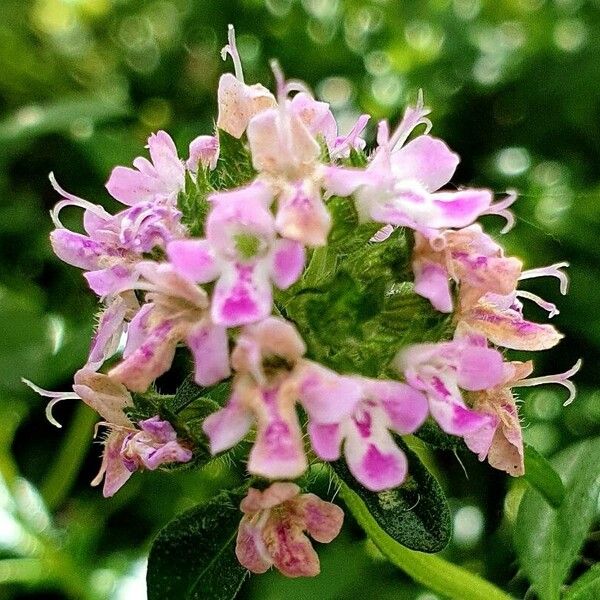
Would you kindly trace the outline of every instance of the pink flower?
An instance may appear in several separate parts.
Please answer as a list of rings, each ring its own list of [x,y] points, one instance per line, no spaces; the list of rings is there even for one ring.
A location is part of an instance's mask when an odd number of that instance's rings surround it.
[[[119,348],[122,336],[126,331],[128,322],[132,320],[139,308],[139,304],[133,292],[126,292],[110,298],[106,308],[100,315],[96,329],[92,339],[86,368],[93,370],[98,370],[106,360],[115,354]]]
[[[193,354],[195,363],[195,381],[200,385],[211,385],[229,376],[228,351],[228,342],[225,328],[212,323],[208,314],[208,297],[205,291],[178,275],[168,263],[161,264],[145,261],[139,264],[139,273],[143,278],[135,287],[146,291],[146,302],[129,325],[127,341],[121,362],[110,371],[109,375],[116,381],[123,383],[131,391],[144,392],[154,380],[170,368],[178,342],[184,341]]]
[[[162,201],[175,202],[178,194],[184,189],[185,181],[185,168],[178,156],[176,147],[171,137],[164,130],[149,136],[147,147],[150,153],[151,161],[143,157],[137,157],[133,162],[134,168],[119,166],[114,168],[105,187],[113,197],[124,204],[132,206],[140,202],[157,202]]]
[[[283,237],[300,242],[307,246],[325,246],[331,225],[331,218],[321,198],[322,180],[322,166],[319,161],[321,151],[319,145],[303,121],[294,110],[292,101],[287,98],[289,91],[299,89],[296,83],[286,83],[278,66],[273,66],[278,88],[278,107],[262,111],[251,119],[247,132],[254,167],[259,173],[259,179],[268,185],[277,203],[275,222],[276,229]]]
[[[134,471],[143,468],[152,470],[168,462],[188,462],[192,456],[192,452],[179,443],[175,432],[170,424],[155,417],[139,422],[141,430],[137,430],[125,413],[126,408],[133,406],[131,395],[123,385],[113,380],[108,376],[85,368],[79,370],[75,375],[72,392],[53,392],[42,389],[26,380],[22,380],[42,396],[52,398],[46,409],[47,418],[56,426],[62,427],[53,417],[51,412],[54,405],[61,400],[72,399],[82,400],[103,418],[102,424],[108,427],[109,433],[105,439],[101,468],[91,485],[97,485],[104,480],[103,495],[109,497],[115,494],[129,478]]]
[[[181,213],[172,206],[146,202],[142,202],[113,216],[108,213],[100,206],[68,193],[58,185],[52,173],[49,178],[54,188],[63,198],[55,207],[51,214],[56,228],[50,235],[51,244],[56,255],[65,262],[87,271],[84,275],[91,289],[101,297],[119,293],[131,287],[137,279],[136,266],[144,254],[156,247],[164,247],[166,243],[183,235],[184,229],[180,223]],[[64,227],[59,219],[59,213],[65,206],[77,206],[84,209],[83,222],[86,235],[70,231]]]
[[[245,131],[251,118],[255,115],[264,110],[275,106],[276,102],[272,94],[261,84],[255,84],[251,86],[245,84],[241,62],[237,49],[235,38],[235,32],[233,26],[229,24],[228,37],[229,43],[220,51],[224,61],[229,53],[234,62],[235,74],[227,73],[220,77],[218,89],[218,111],[217,127],[237,138],[241,137]]]
[[[492,419],[487,415],[479,413],[469,408],[465,403],[459,388],[468,391],[479,391],[492,388],[502,383],[504,372],[502,355],[496,350],[487,347],[487,343],[482,336],[470,334],[455,338],[453,341],[430,344],[418,344],[410,346],[400,352],[395,360],[395,366],[405,377],[407,382],[413,387],[424,392],[428,398],[430,413],[446,433],[462,436],[488,425]]]
[[[464,435],[465,442],[470,449],[477,454],[480,461],[487,459],[490,465],[513,476],[523,475],[524,469],[523,438],[517,408],[511,389],[517,387],[525,387],[553,383],[562,385],[569,390],[569,397],[565,404],[570,403],[575,397],[575,388],[570,379],[580,369],[581,361],[577,362],[571,369],[561,374],[527,379],[533,368],[531,361],[524,363],[514,361],[505,364],[505,376],[499,385],[490,389],[473,393],[473,408],[479,412],[489,414],[493,419],[481,428]]]
[[[121,457],[127,469],[132,472],[142,468],[154,470],[163,464],[175,462],[188,462],[193,457],[190,449],[185,447],[178,441],[176,432],[168,421],[161,420],[159,416],[155,416],[137,423],[141,430],[127,434],[121,450]]]
[[[377,141],[379,146],[368,166],[363,170],[330,166],[325,169],[324,184],[329,193],[341,196],[354,194],[357,210],[362,220],[409,227],[428,236],[434,235],[436,229],[465,227],[470,224],[479,216],[491,210],[492,194],[488,190],[468,189],[452,192],[436,191],[451,180],[460,158],[450,150],[443,141],[424,134],[403,145],[413,129],[422,123],[429,129],[432,124],[425,118],[429,111],[423,108],[421,96],[416,108],[408,108],[398,128],[390,138],[387,124],[383,121],[379,125]]]
[[[518,291],[506,296],[501,296],[494,294],[486,294],[475,305],[460,312],[458,322],[479,332],[495,345],[517,350],[535,351],[548,349],[556,345],[564,337],[553,326],[546,324],[540,324],[526,320],[523,315],[523,306],[517,297]]]
[[[219,156],[219,141],[217,136],[201,135],[196,138],[190,143],[189,150],[189,158],[186,163],[188,170],[193,173],[197,173],[200,166],[206,169],[215,170]]]
[[[244,514],[239,527],[236,545],[236,555],[240,563],[253,573],[264,573],[273,565],[284,575],[289,577],[312,576],[319,574],[320,568],[318,556],[304,532],[320,543],[329,543],[338,535],[341,529],[344,513],[337,505],[322,500],[313,494],[300,494],[300,489],[296,484],[285,482],[276,482],[262,492],[254,488],[250,488],[240,507]]]
[[[298,242],[277,238],[273,218],[267,207],[271,197],[269,190],[259,181],[235,191],[214,194],[210,199],[214,205],[206,221],[206,239],[177,241],[168,246],[167,251],[170,260],[177,272],[194,282],[203,283],[217,280],[213,295],[211,312],[214,323],[231,327],[257,321],[269,315],[272,309],[272,283],[281,289],[287,288],[298,279],[303,269],[305,258],[304,248]]]
[[[415,232],[415,245],[413,255],[413,269],[415,277],[415,292],[429,299],[434,307],[442,312],[451,312],[453,303],[449,283],[450,278],[459,285],[459,297],[461,306],[472,305],[488,292],[502,295],[512,293],[515,289],[521,273],[521,262],[517,259],[504,256],[503,249],[484,233],[479,223],[459,230],[444,230],[432,239]]]
[[[404,481],[408,466],[406,457],[393,440],[390,431],[401,434],[413,433],[424,421],[429,410],[425,396],[408,385],[400,382],[353,377],[352,381],[361,395],[351,414],[337,418],[335,422],[318,422],[323,412],[320,406],[327,396],[317,372],[304,378],[300,392],[303,405],[311,418],[308,428],[312,446],[318,456],[328,462],[340,458],[342,441],[344,440],[344,455],[349,468],[355,478],[367,488],[373,491],[379,491],[396,487]]]
[[[339,137],[337,123],[328,103],[315,100],[311,95],[305,92],[298,92],[290,102],[290,109],[302,122],[315,139],[323,139],[327,146],[331,160],[332,159],[349,157],[351,149],[362,150],[366,145],[365,140],[360,137],[366,126],[370,116],[365,114],[360,116],[348,135]]]
[[[235,371],[232,394],[227,405],[204,421],[203,428],[210,441],[211,452],[215,454],[232,447],[244,438],[255,420],[257,428],[256,439],[248,459],[248,472],[268,478],[294,478],[300,476],[307,466],[302,439],[302,433],[295,410],[296,403],[307,389],[306,379],[313,377],[321,395],[319,414],[321,422],[334,423],[350,414],[359,398],[358,386],[349,378],[341,377],[329,370],[302,359],[305,349],[304,343],[293,326],[282,319],[271,317],[258,323],[246,326],[239,336],[230,360]],[[312,410],[317,411],[315,399]]]

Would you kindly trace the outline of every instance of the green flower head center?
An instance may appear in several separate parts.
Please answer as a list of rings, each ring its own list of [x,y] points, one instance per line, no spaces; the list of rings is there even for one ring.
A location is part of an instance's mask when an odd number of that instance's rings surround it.
[[[254,235],[245,232],[243,233],[239,233],[234,236],[235,248],[241,259],[247,260],[256,257],[256,256],[261,248],[261,239]]]

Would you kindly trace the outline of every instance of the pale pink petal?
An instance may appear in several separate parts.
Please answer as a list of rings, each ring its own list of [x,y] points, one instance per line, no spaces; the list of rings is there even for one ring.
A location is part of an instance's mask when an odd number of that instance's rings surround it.
[[[332,225],[331,217],[321,198],[320,190],[305,181],[296,185],[286,187],[279,197],[275,223],[277,230],[282,236],[302,243],[307,246],[324,246],[327,242],[327,237]]]
[[[302,433],[294,407],[294,389],[287,389],[283,386],[279,388],[256,391],[261,395],[261,399],[255,403],[255,407],[257,422],[257,431],[256,440],[250,454],[248,464],[248,471],[253,474],[272,479],[293,479],[300,476],[307,469],[307,462],[302,441]]]
[[[344,454],[349,468],[354,477],[365,487],[372,491],[377,492],[396,487],[404,481],[408,470],[408,463],[405,455],[396,445],[387,431],[376,424],[360,421],[350,428],[344,444]]]
[[[295,114],[286,113],[283,119],[281,109],[269,109],[259,113],[250,120],[247,130],[248,139],[252,155],[253,166],[259,172],[266,172],[275,175],[285,174],[296,169],[301,170],[318,159],[320,152],[320,147],[303,123]]]
[[[417,260],[413,262],[413,268],[415,280],[415,292],[421,296],[428,299],[436,310],[446,313],[452,312],[453,306],[452,297],[450,292],[448,272],[440,264],[425,260]]]
[[[418,181],[430,192],[435,191],[450,181],[460,160],[457,154],[453,153],[442,140],[426,135],[421,135],[391,154],[392,172],[399,179],[413,179]]]
[[[136,392],[145,392],[153,381],[169,369],[173,360],[178,339],[172,321],[163,321],[152,328],[143,344],[139,348],[110,371],[109,376],[115,380],[122,383],[129,389]]]
[[[251,412],[242,406],[238,398],[233,394],[228,403],[224,408],[212,414],[205,419],[202,426],[203,430],[209,439],[211,452],[213,455],[232,447],[244,438],[250,429],[252,422],[252,416]]]
[[[269,487],[262,491],[255,488],[249,488],[247,495],[242,501],[240,505],[240,509],[243,513],[248,514],[259,512],[260,510],[273,508],[297,497],[300,493],[300,488],[297,484],[290,482],[274,482]]]
[[[148,147],[152,161],[165,193],[176,193],[184,187],[185,181],[185,170],[182,162],[178,156],[176,147],[172,139],[166,132],[161,130],[155,134],[151,134],[148,140]]]
[[[91,483],[92,486],[98,485],[104,478],[103,496],[107,498],[113,496],[127,481],[132,473],[126,467],[121,458],[120,452],[125,438],[127,434],[117,430],[110,433],[104,444],[104,448],[101,468],[98,474]]]
[[[312,577],[318,575],[320,571],[320,564],[317,554],[308,538],[303,534],[300,528],[282,520],[268,525],[263,533],[265,538],[275,566],[282,574],[288,577]]]
[[[495,434],[499,424],[499,420],[497,417],[490,419],[480,428],[464,435],[464,440],[468,448],[473,452],[478,455],[479,460],[483,461],[488,454]]]
[[[132,289],[135,283],[138,279],[138,275],[135,269],[132,265],[119,264],[103,269],[84,273],[84,276],[87,281],[90,288],[102,298],[111,294],[117,294],[129,289]]]
[[[138,170],[121,166],[117,166],[112,171],[106,186],[107,191],[116,199],[126,205],[131,206],[139,202],[144,201],[153,200],[156,193],[156,182]]]
[[[206,283],[212,281],[218,277],[220,270],[213,251],[208,241],[204,239],[177,240],[169,243],[167,247],[167,254],[169,261],[177,272],[184,277],[196,283]]]
[[[524,453],[522,433],[518,414],[512,394],[509,391],[506,396],[506,402],[499,407],[499,411],[501,416],[501,425],[497,430],[488,453],[488,462],[492,467],[506,472],[512,476],[520,476],[524,474]]]
[[[460,352],[459,364],[457,372],[457,382],[460,387],[466,390],[473,391],[487,389],[497,386],[504,380],[504,365],[502,355],[496,350],[478,346],[466,345],[464,349]]]
[[[474,222],[490,205],[493,199],[491,192],[487,190],[470,189],[456,192],[439,192],[432,194],[432,199],[434,210],[428,223],[427,226],[433,228],[455,228],[464,227]]]
[[[249,518],[245,516],[240,523],[236,543],[236,555],[241,565],[253,573],[260,574],[265,572],[272,566],[273,561],[265,544],[262,538],[262,529],[251,522]]]
[[[105,422],[130,428],[131,423],[124,411],[133,404],[131,396],[123,385],[113,380],[109,376],[83,368],[75,373],[73,390],[85,403],[102,417]]]
[[[322,136],[325,140],[333,142],[337,135],[337,124],[328,103],[315,100],[308,93],[300,92],[294,96],[290,103],[291,109],[301,120],[311,134],[315,137]]]
[[[298,370],[297,378],[300,384],[299,393],[299,399],[304,408],[313,420],[320,424],[335,424],[341,422],[353,413],[357,404],[361,399],[363,391],[359,382],[354,378],[341,376],[334,372],[316,363],[306,361]]]
[[[186,342],[194,357],[195,369],[195,382],[202,386],[210,386],[230,376],[229,359],[229,349],[226,327],[213,325],[209,322],[201,322],[187,335]]]
[[[385,380],[366,379],[362,378],[363,387],[368,398],[376,400],[385,412],[393,429],[400,434],[408,434],[413,432],[423,424],[428,414],[428,405],[426,397],[420,392],[409,385],[400,382]]]
[[[87,363],[87,367],[96,371],[103,364],[105,360],[114,354],[117,350],[120,342],[121,336],[125,328],[125,317],[130,310],[130,305],[123,297],[117,296],[100,316],[99,322],[91,342],[91,346]]]
[[[150,324],[149,320],[152,312],[155,307],[154,303],[145,303],[132,319],[127,329],[127,339],[123,353],[123,357],[127,358],[143,344],[148,334],[148,331]]]
[[[314,494],[313,493],[303,494],[295,501],[301,508],[305,527],[312,538],[321,543],[330,543],[340,532],[343,523],[344,513],[340,507],[330,502],[326,502]]]
[[[59,258],[68,264],[87,270],[93,270],[99,268],[101,258],[106,255],[106,247],[102,244],[86,236],[64,229],[57,229],[51,232],[50,237],[51,244],[54,252]]]
[[[308,431],[310,438],[312,447],[315,453],[322,459],[328,461],[334,461],[339,459],[341,451],[342,435],[342,429],[340,425],[336,424],[321,424],[310,420],[308,427]]]
[[[254,322],[266,317],[271,313],[273,300],[271,284],[268,277],[268,273],[262,264],[243,264],[239,263],[225,268],[215,287],[212,303],[211,314],[214,323],[232,327]]]
[[[275,244],[272,250],[272,256],[271,277],[276,286],[281,289],[285,289],[297,281],[302,273],[305,262],[305,251],[303,246],[298,242],[286,239],[278,239]]]
[[[345,197],[354,193],[359,187],[373,183],[373,176],[369,171],[358,169],[335,166],[327,166],[323,168],[323,185],[328,194]]]
[[[250,86],[246,85],[230,73],[225,73],[220,77],[218,88],[218,111],[217,127],[237,138],[241,137],[245,131],[251,118],[255,115],[276,105],[275,97],[263,86],[259,84]]]
[[[463,320],[472,327],[480,331],[494,344],[511,349],[532,351],[549,349],[557,344],[564,337],[553,326],[546,324],[538,324],[525,320],[519,311],[509,309],[501,310],[489,304],[482,302],[463,315]]]
[[[213,170],[216,168],[219,155],[219,141],[217,136],[205,135],[201,135],[194,139],[189,146],[189,157],[186,163],[187,169],[196,174],[200,166]]]

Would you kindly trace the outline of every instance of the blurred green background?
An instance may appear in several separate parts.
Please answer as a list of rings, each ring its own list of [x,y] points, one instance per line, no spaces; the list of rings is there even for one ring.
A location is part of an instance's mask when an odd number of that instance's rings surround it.
[[[47,180],[49,170],[67,190],[114,209],[103,187],[111,168],[139,155],[149,133],[163,127],[175,137],[183,157],[193,136],[210,132],[216,112],[216,83],[221,72],[232,69],[219,58],[228,23],[235,23],[247,81],[272,84],[267,60],[278,56],[287,76],[305,80],[334,110],[345,128],[361,111],[396,120],[421,87],[432,110],[433,133],[444,138],[463,158],[454,182],[520,191],[517,227],[502,240],[529,268],[568,259],[572,281],[570,296],[560,298],[556,282],[531,283],[527,288],[559,303],[561,313],[554,322],[567,336],[558,348],[536,358],[537,374],[563,371],[583,356],[577,401],[563,409],[563,390],[526,390],[521,396],[526,440],[548,457],[574,441],[600,433],[600,305],[600,0],[150,0],[1,0],[0,15],[0,326],[0,598],[144,599],[144,560],[152,535],[175,514],[212,495],[225,482],[222,472],[136,474],[117,496],[107,501],[89,483],[99,465],[99,446],[91,442],[94,418],[86,408],[64,402],[55,413],[65,428],[57,430],[44,419],[44,402],[18,381],[22,375],[49,389],[68,389],[73,373],[85,360],[96,304],[79,271],[54,258],[47,239],[52,224],[47,213],[57,199]],[[454,513],[455,536],[445,556],[523,598],[527,588],[511,542],[517,506],[526,486],[471,460],[462,467],[451,453],[435,454],[436,474],[449,495]],[[267,599],[438,598],[384,562],[349,519],[343,534],[335,543],[320,548],[323,575],[311,581],[287,581],[273,573],[249,581],[242,597]],[[598,558],[598,537],[593,535],[585,546],[576,571]],[[497,234],[500,224],[493,217],[487,224]],[[64,215],[75,227],[79,214]]]

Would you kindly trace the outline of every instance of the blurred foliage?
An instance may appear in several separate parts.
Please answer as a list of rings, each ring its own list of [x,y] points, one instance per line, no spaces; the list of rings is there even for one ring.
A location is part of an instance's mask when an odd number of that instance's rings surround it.
[[[567,337],[557,349],[536,358],[538,373],[560,372],[584,357],[577,402],[564,409],[562,390],[542,389],[521,394],[525,439],[545,457],[600,433],[600,309],[600,67],[600,0],[51,0],[2,0],[0,7],[0,241],[4,259],[0,263],[0,474],[0,598],[143,598],[144,562],[150,539],[174,515],[211,496],[229,482],[218,464],[199,472],[137,474],[115,498],[107,500],[87,485],[99,465],[97,444],[91,444],[92,420],[72,405],[59,406],[56,413],[66,430],[56,431],[44,420],[43,402],[18,382],[21,375],[52,389],[66,389],[76,368],[84,362],[96,303],[77,270],[62,264],[52,254],[46,237],[52,226],[47,212],[56,200],[46,177],[51,170],[68,190],[113,209],[114,205],[102,188],[113,165],[131,163],[152,130],[169,129],[185,156],[186,145],[197,134],[210,132],[216,109],[216,82],[224,67],[219,56],[229,22],[235,23],[248,81],[271,82],[267,59],[278,56],[287,76],[303,79],[334,108],[344,128],[362,111],[395,121],[420,87],[433,111],[434,131],[463,157],[455,182],[519,190],[518,226],[502,240],[511,252],[523,258],[528,268],[568,259],[572,281],[570,296],[559,298],[556,282],[527,283],[528,289],[558,301],[562,312],[554,321]],[[427,459],[451,499],[455,537],[444,555],[522,598],[529,587],[512,543],[517,510],[527,484],[492,471],[471,457],[462,465],[451,451],[438,451]],[[436,598],[391,566],[349,518],[342,537],[321,549],[322,575],[310,581],[288,581],[273,572],[243,584],[244,598],[278,599],[413,598]],[[598,535],[593,533],[574,558],[567,584],[583,574],[599,554]],[[597,528],[597,504],[587,519]],[[78,215],[65,212],[65,220],[75,226]],[[490,217],[490,227],[497,232],[499,223]],[[540,501],[528,498],[529,511]]]

